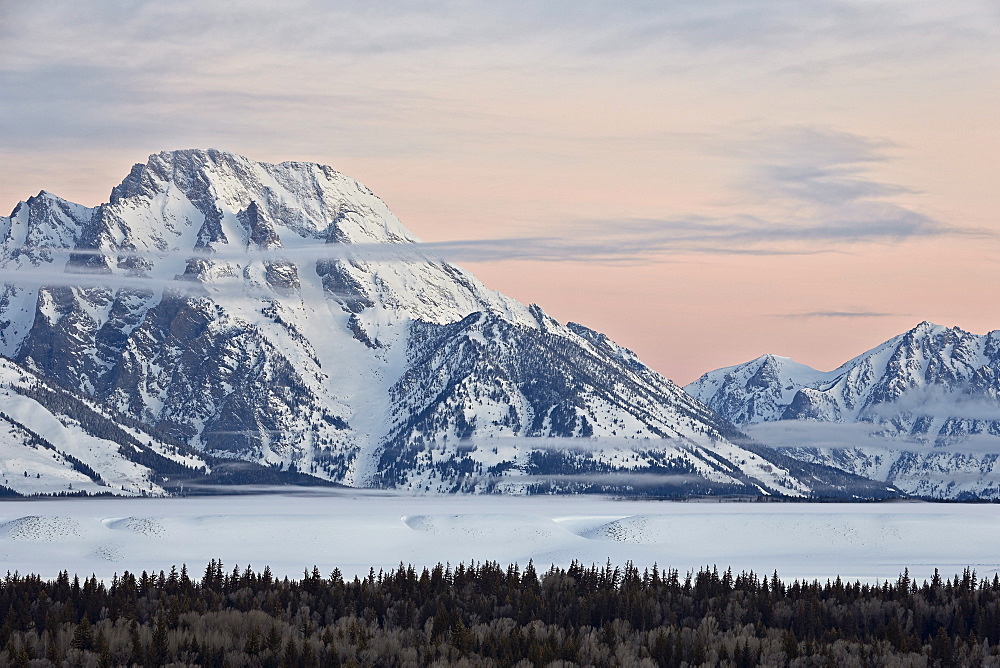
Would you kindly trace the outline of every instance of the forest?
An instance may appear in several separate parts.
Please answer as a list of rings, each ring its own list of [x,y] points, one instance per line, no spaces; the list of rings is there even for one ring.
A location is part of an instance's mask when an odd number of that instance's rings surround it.
[[[166,572],[116,575],[110,582],[60,573],[54,581],[10,572],[1,583],[0,664],[14,666],[516,666],[520,667],[617,666],[1000,666],[1000,576],[981,579],[970,569],[949,579],[938,575],[919,583],[904,572],[897,580],[873,584],[837,580],[785,582],[776,572],[769,576],[707,567],[683,575],[675,569],[573,564],[537,572],[533,564],[504,566],[494,562],[416,569],[412,565],[346,580],[338,569],[324,577],[314,566],[299,579],[275,578],[268,567],[259,572],[212,560],[199,578],[183,566]]]

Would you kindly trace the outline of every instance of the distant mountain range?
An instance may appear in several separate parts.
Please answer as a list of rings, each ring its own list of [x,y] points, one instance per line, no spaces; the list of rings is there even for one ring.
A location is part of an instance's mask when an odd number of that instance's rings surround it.
[[[978,335],[925,322],[826,373],[781,357],[765,355],[746,363],[709,372],[684,389],[723,417],[790,455],[808,462],[822,463],[887,481],[912,494],[950,498],[1000,497],[1000,332]]]
[[[163,493],[185,479],[189,489],[227,480],[301,480],[435,492],[605,492],[675,496],[707,494],[862,497],[894,496],[895,489],[831,468],[804,463],[759,445],[606,337],[581,325],[558,323],[534,305],[527,306],[483,286],[474,276],[441,259],[425,256],[420,243],[366,186],[326,166],[296,162],[267,164],[212,149],[158,153],[135,167],[104,204],[90,209],[43,192],[21,203],[0,224],[0,345],[7,390],[1,398],[4,486],[17,493],[60,492]]]

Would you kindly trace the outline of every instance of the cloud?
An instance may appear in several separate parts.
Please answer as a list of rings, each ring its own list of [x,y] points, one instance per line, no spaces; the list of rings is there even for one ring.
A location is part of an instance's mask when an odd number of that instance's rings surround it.
[[[62,272],[50,266],[41,265],[37,267],[0,267],[0,285],[9,285],[27,288],[56,288],[131,290],[140,295],[146,294],[150,296],[163,292],[178,296],[223,298],[227,297],[236,298],[243,296],[253,295],[255,290],[267,290],[265,286],[248,283],[241,277],[214,278],[204,282],[178,276],[172,277],[141,276],[99,272],[88,272],[76,270]],[[357,299],[357,294],[340,294],[326,290],[325,295],[348,301]],[[251,262],[261,259],[251,257],[244,260]],[[189,257],[196,254],[188,253],[184,257]]]
[[[885,182],[871,175],[872,168],[890,162],[891,142],[825,127],[792,126],[757,133],[736,150],[752,156],[741,185],[742,190],[772,211],[783,222],[771,227],[771,237],[792,240],[850,241],[857,240],[898,240],[963,232],[894,200],[897,196],[917,194],[913,188]]]
[[[763,196],[788,198],[818,205],[842,205],[853,202],[916,192],[908,187],[878,182],[864,175],[865,170],[874,164],[888,162],[887,151],[895,147],[890,142],[824,127],[806,126],[792,126],[758,133],[745,142],[745,146],[759,162],[756,166],[746,187],[752,190],[763,190]]]
[[[823,0],[806,4],[772,0],[723,0],[617,3],[608,0],[584,3],[562,0],[539,3],[436,0],[405,2],[374,0],[365,3],[294,0],[286,3],[244,2],[236,12],[230,5],[183,0],[170,3],[120,0],[86,8],[68,0],[39,3],[16,0],[7,4],[7,25],[91,30],[108,37],[102,44],[72,46],[121,58],[124,46],[136,41],[159,47],[175,42],[180,53],[191,43],[202,44],[212,55],[238,45],[252,44],[257,48],[316,53],[384,54],[416,52],[471,45],[489,47],[535,41],[549,42],[553,48],[602,55],[621,50],[680,49],[700,50],[724,48],[778,52],[838,43],[848,46],[886,44],[902,48],[897,42],[916,37],[944,40],[957,35],[984,41],[994,33],[991,11],[987,4],[957,0],[949,7],[926,0],[907,2]],[[57,42],[58,34],[48,38],[62,48],[55,53],[63,55],[72,47]]]
[[[773,317],[796,319],[826,318],[861,319],[876,318],[899,317],[908,316],[912,314],[866,311],[816,311],[795,313],[775,314]]]
[[[206,294],[204,285],[191,281],[165,279],[105,273],[84,273],[80,272],[64,273],[45,266],[34,268],[0,268],[0,284],[15,285],[26,287],[59,287],[127,289],[150,292],[169,289],[181,294],[196,296],[202,296]]]
[[[256,262],[295,262],[304,271],[311,271],[308,264],[326,260],[366,263],[420,263],[561,262],[618,265],[635,265],[661,261],[671,256],[695,253],[779,255],[810,253],[769,248],[747,249],[698,246],[656,235],[635,234],[626,231],[614,238],[600,236],[566,239],[555,237],[530,237],[393,244],[331,244],[319,243],[292,248],[268,250],[238,248],[231,251],[223,248],[209,255],[190,250],[152,251],[61,249],[36,247],[17,247],[19,251],[44,251],[58,258],[69,259],[70,255],[108,257],[112,264],[127,258],[141,258],[155,265],[164,260],[185,260],[194,258],[215,264],[231,263],[239,269]],[[143,290],[169,289],[184,294],[202,296],[209,287],[214,295],[223,292],[240,294],[244,291],[242,277],[214,278],[206,283],[173,276],[140,276],[102,272],[60,271],[44,265],[36,268],[0,268],[0,283],[28,286],[53,286],[127,288]]]
[[[655,3],[572,2],[565,0],[544,3],[424,1],[242,3],[237,12],[230,3],[129,1],[84,4],[63,0],[41,3],[15,0],[4,3],[0,49],[0,122],[5,140],[27,150],[38,142],[130,145],[185,136],[282,135],[286,149],[316,140],[317,130],[336,134],[338,142],[366,143],[378,150],[394,144],[397,153],[434,149],[426,135],[444,147],[458,148],[477,131],[448,121],[465,112],[487,113],[465,95],[461,84],[512,72],[526,80],[565,75],[581,78],[596,86],[606,74],[670,79],[680,70],[695,69],[698,77],[727,76],[750,69],[765,78],[775,71],[836,69],[863,76],[873,60],[904,73],[921,70],[917,63],[943,64],[943,52],[996,49],[994,13],[974,2],[852,2],[829,0],[804,4],[769,0]],[[414,111],[431,112],[438,123],[422,119],[419,133],[405,131],[416,123]]]
[[[902,413],[916,416],[946,419],[1000,421],[1000,400],[973,391],[966,387],[943,388],[935,386],[910,388],[894,401],[874,405],[867,412],[873,417],[887,419],[891,419]]]
[[[960,442],[943,445],[936,444],[933,440],[908,440],[905,435],[888,435],[884,433],[884,426],[867,423],[836,423],[800,420],[785,420],[744,426],[744,430],[756,440],[775,448],[826,448],[840,450],[862,449],[868,456],[891,456],[902,451],[922,455],[948,457],[955,454],[1000,454],[1000,437],[984,434],[972,435]]]
[[[719,254],[805,254],[835,251],[845,245],[876,242],[896,242],[917,238],[972,234],[968,231],[942,224],[926,216],[891,205],[817,212],[793,221],[781,217],[765,218],[750,214],[713,218],[707,217],[586,221],[590,229],[580,229],[582,225],[575,226],[582,242],[596,238],[602,239],[611,255],[631,252],[646,256],[670,253]],[[879,209],[883,209],[884,216],[871,215]],[[562,242],[568,248],[572,248],[573,242]]]
[[[574,234],[605,236],[609,249],[648,257],[666,253],[753,254],[801,254],[836,251],[861,243],[895,243],[911,239],[953,236],[984,236],[986,232],[945,223],[899,200],[901,196],[919,195],[913,188],[883,181],[871,174],[873,167],[890,163],[891,142],[825,127],[793,126],[749,133],[749,137],[714,148],[739,163],[743,175],[736,184],[738,196],[724,206],[733,212],[727,214],[638,219],[587,221],[575,225]]]
[[[592,485],[603,485],[619,487],[647,488],[665,486],[676,486],[698,484],[706,484],[706,478],[693,474],[665,474],[647,473],[610,472],[604,473],[529,475],[504,474],[500,479],[505,483],[549,483],[559,485],[571,484]]]

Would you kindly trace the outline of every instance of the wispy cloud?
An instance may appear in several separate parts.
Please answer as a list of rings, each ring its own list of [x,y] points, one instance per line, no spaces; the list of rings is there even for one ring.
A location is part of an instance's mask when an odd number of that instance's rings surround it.
[[[557,485],[590,485],[641,488],[669,487],[702,484],[706,484],[706,478],[693,474],[671,474],[615,472],[606,473],[568,474],[533,475],[505,475],[501,478],[504,483],[522,484],[520,483],[541,484],[547,483]]]
[[[57,255],[114,255],[119,259],[138,256],[154,263],[165,258],[200,258],[214,262],[293,261],[345,260],[359,262],[483,262],[510,261],[642,264],[680,256],[703,255],[795,255],[840,252],[863,243],[896,243],[911,239],[982,234],[978,231],[946,224],[892,199],[901,195],[913,195],[913,189],[879,180],[869,173],[871,166],[887,163],[889,142],[825,128],[793,127],[754,135],[731,149],[739,158],[746,161],[741,187],[745,195],[733,212],[715,216],[699,215],[578,221],[540,236],[386,244],[336,244],[314,243],[272,250],[219,246],[210,255],[182,249],[165,252],[46,249],[6,249],[43,251]],[[52,277],[50,273],[0,272],[0,281],[45,284],[48,279],[67,284],[133,287],[149,279],[95,274]],[[830,310],[780,314],[792,318],[874,318],[901,315],[863,310]]]
[[[572,235],[604,237],[609,251],[639,257],[673,253],[760,254],[803,254],[835,251],[862,243],[890,243],[919,238],[984,235],[984,231],[948,224],[903,202],[900,197],[920,194],[912,188],[884,181],[872,174],[873,168],[891,163],[890,142],[824,127],[795,126],[752,133],[750,137],[715,148],[741,163],[742,176],[736,186],[738,194],[726,206],[732,213],[647,219],[584,221],[575,225]]]
[[[125,62],[128,45],[140,41],[154,50],[172,47],[180,57],[198,58],[184,52],[193,42],[212,58],[247,42],[276,52],[318,55],[339,54],[374,56],[474,47],[481,49],[528,44],[548,45],[548,52],[592,53],[605,61],[609,52],[738,50],[743,53],[779,53],[789,50],[821,52],[832,45],[857,52],[859,46],[925,55],[907,41],[916,38],[936,43],[959,37],[986,45],[997,30],[989,3],[957,0],[946,7],[929,0],[913,0],[909,2],[828,0],[804,4],[773,0],[708,0],[700,2],[638,3],[552,1],[543,3],[434,0],[404,3],[374,0],[362,4],[296,0],[278,5],[262,2],[246,2],[237,13],[228,6],[191,0],[118,2],[86,7],[67,0],[39,3],[17,0],[6,3],[8,36],[17,36],[12,26],[88,29],[109,36],[98,44],[63,45],[58,32],[26,52],[31,57],[66,58],[73,49],[91,58]],[[131,54],[138,61],[156,60],[155,53]]]
[[[910,388],[894,401],[875,405],[869,411],[872,416],[891,420],[900,414],[906,414],[944,419],[950,418],[972,420],[1000,421],[1000,400],[994,397],[984,396],[982,392],[972,391],[968,387],[943,388],[932,386]]]
[[[774,317],[793,319],[830,318],[843,319],[861,319],[878,318],[901,317],[909,316],[913,314],[901,313],[880,312],[859,310],[846,311],[828,310],[778,314],[773,314]]]
[[[950,457],[956,454],[1000,454],[1000,437],[984,434],[975,434],[962,441],[944,446],[935,443],[933,438],[924,440],[904,434],[900,435],[887,434],[883,425],[868,423],[833,423],[803,420],[784,420],[747,426],[746,430],[758,441],[779,448],[827,448],[841,450],[862,449],[864,454],[871,457],[891,455],[895,452],[909,452],[931,456]],[[993,407],[992,418],[968,418],[973,419],[995,419],[997,407]]]
[[[838,232],[823,236],[815,229],[805,236],[798,230],[780,230],[757,221],[750,225],[728,225],[721,221],[676,220],[672,221],[627,221],[609,228],[602,225],[587,229],[577,228],[573,235],[461,240],[438,242],[379,244],[334,244],[318,243],[270,250],[220,246],[211,254],[182,249],[160,251],[68,249],[24,247],[9,250],[45,252],[54,258],[57,267],[65,267],[71,256],[104,256],[113,264],[129,258],[140,258],[155,265],[164,260],[197,259],[213,264],[232,263],[236,268],[255,262],[293,262],[301,265],[326,260],[371,263],[400,262],[404,263],[445,262],[453,263],[530,261],[626,265],[648,264],[691,255],[797,255],[835,252],[843,244],[886,239],[878,231],[851,236]],[[0,282],[41,285],[63,284],[85,286],[134,287],[171,287],[192,292],[203,289],[200,283],[174,277],[160,278],[74,270],[70,273],[54,274],[48,266],[36,268],[0,270]],[[816,240],[827,242],[823,247],[811,247],[801,243]],[[219,285],[240,282],[229,278],[215,282]]]
[[[223,297],[238,298],[244,296],[257,296],[270,292],[267,286],[246,281],[241,276],[213,277],[204,281],[181,275],[171,277],[131,275],[101,271],[82,271],[76,268],[66,271],[58,271],[63,266],[57,262],[54,267],[43,265],[35,267],[0,267],[0,285],[10,285],[25,288],[52,288],[61,287],[85,290],[98,290],[103,289],[132,291],[136,296],[149,298],[162,292],[178,296],[197,297]],[[324,294],[346,301],[356,300],[358,295],[336,293],[328,290]],[[263,257],[244,257],[244,264],[262,261]],[[183,257],[191,257],[193,253],[186,253]]]
[[[127,289],[152,292],[169,288],[181,294],[194,295],[206,295],[205,287],[197,282],[168,279],[163,279],[105,273],[85,273],[79,272],[65,273],[43,265],[36,268],[0,268],[0,284],[16,285],[24,287],[61,287]]]
[[[780,222],[770,227],[771,238],[826,241],[894,240],[965,232],[899,202],[898,196],[916,194],[915,190],[906,186],[886,182],[871,174],[873,168],[891,162],[890,151],[894,146],[888,141],[824,127],[794,126],[757,133],[737,149],[751,156],[741,188],[757,203],[767,207]]]
[[[314,141],[317,128],[335,133],[341,143],[360,133],[370,147],[384,147],[386,134],[398,153],[411,152],[429,131],[441,145],[456,146],[467,140],[469,130],[447,121],[470,105],[457,84],[508,71],[533,80],[538,75],[599,72],[661,79],[692,67],[702,76],[750,70],[765,78],[776,72],[846,70],[850,76],[864,75],[872,60],[901,73],[949,62],[942,54],[973,49],[995,53],[998,34],[994,11],[972,0],[949,3],[826,0],[804,4],[770,0],[653,3],[571,2],[454,2],[450,1],[339,3],[300,0],[279,5],[251,1],[235,12],[230,5],[190,0],[80,3],[63,0],[41,3],[16,0],[3,3],[0,48],[0,88],[11,93],[0,99],[0,122],[5,140],[27,148],[38,141],[128,145],[183,136],[244,136],[249,132],[281,133],[285,143]],[[399,126],[416,122],[414,110],[432,111],[441,124],[406,133]],[[292,123],[306,132],[301,135],[283,126]]]
[[[590,229],[583,230],[583,238],[590,234],[604,242],[609,255],[645,257],[671,253],[788,255],[834,252],[852,244],[898,242],[916,238],[972,234],[976,232],[944,225],[926,216],[889,204],[875,205],[817,213],[792,221],[782,218],[764,218],[752,215],[713,218],[631,219],[612,221],[587,222]],[[571,249],[573,242],[561,242]]]

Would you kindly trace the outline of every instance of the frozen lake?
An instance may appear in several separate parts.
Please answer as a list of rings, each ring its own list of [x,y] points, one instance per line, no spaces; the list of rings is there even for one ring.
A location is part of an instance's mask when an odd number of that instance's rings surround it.
[[[586,563],[627,562],[686,570],[709,564],[770,574],[776,568],[783,578],[895,579],[907,566],[914,577],[929,578],[936,566],[948,577],[968,566],[989,577],[1000,571],[1000,506],[914,503],[852,504],[791,504],[625,501],[596,497],[535,497],[409,496],[366,491],[318,492],[301,491],[248,496],[148,499],[17,500],[0,502],[0,556],[4,569],[52,577],[61,570],[110,578],[114,573],[168,570],[172,564],[186,563],[193,577],[200,577],[209,559],[221,559],[226,569],[249,564],[258,571],[268,564],[276,575],[298,576],[315,564],[325,576],[336,566],[349,576],[411,563],[417,566],[487,560],[524,564],[532,558],[539,570],[576,559]]]

